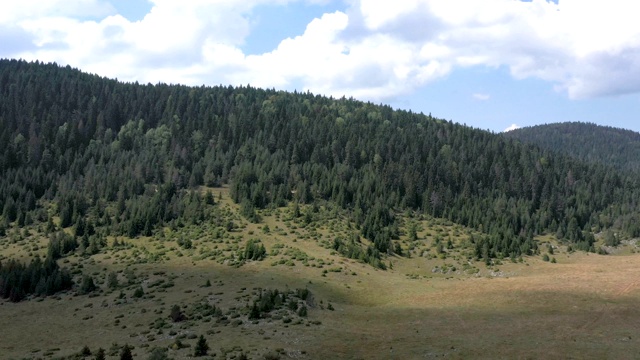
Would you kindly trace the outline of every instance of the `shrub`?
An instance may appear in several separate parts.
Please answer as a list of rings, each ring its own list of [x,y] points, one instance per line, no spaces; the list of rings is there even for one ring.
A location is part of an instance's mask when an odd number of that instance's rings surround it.
[[[149,355],[148,360],[169,360],[167,352],[169,350],[166,348],[154,347],[156,348],[153,348]]]
[[[144,296],[144,289],[143,291],[142,287],[137,287],[133,294],[134,299],[135,298],[140,298]]]

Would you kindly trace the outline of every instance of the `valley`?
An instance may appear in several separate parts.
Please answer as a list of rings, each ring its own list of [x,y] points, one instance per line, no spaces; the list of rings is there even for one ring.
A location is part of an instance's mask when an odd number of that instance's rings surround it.
[[[0,232],[0,359],[13,359],[395,359],[447,358],[452,359],[623,359],[637,357],[640,288],[640,180],[623,159],[612,168],[615,149],[594,159],[588,142],[577,140],[555,153],[566,138],[553,138],[546,148],[535,131],[554,132],[548,127],[520,132],[530,143],[423,114],[357,100],[240,86],[190,87],[181,85],[124,83],[55,64],[0,59]],[[625,159],[634,158],[636,135],[600,128],[599,148],[625,138]],[[589,134],[591,127],[571,124],[567,133]]]
[[[638,344],[634,331],[640,310],[635,304],[640,296],[640,254],[627,253],[636,246],[626,245],[627,255],[608,256],[568,251],[553,240],[556,263],[542,261],[540,256],[523,257],[522,262],[504,260],[490,266],[467,257],[461,244],[471,231],[435,218],[419,221],[418,239],[412,242],[405,236],[400,240],[408,257],[391,256],[389,269],[381,270],[356,260],[344,258],[325,245],[333,238],[348,235],[350,224],[322,208],[313,215],[318,219],[305,225],[304,217],[292,218],[292,206],[261,212],[263,222],[254,224],[241,220],[238,207],[229,200],[227,189],[211,189],[221,197],[217,206],[239,227],[212,240],[210,224],[180,228],[172,236],[170,228],[147,238],[118,238],[124,246],[108,246],[95,256],[68,255],[61,261],[72,269],[81,268],[83,274],[92,274],[99,289],[85,296],[73,291],[46,298],[36,298],[18,303],[1,302],[0,315],[7,331],[0,340],[0,351],[5,359],[75,357],[85,345],[94,352],[102,348],[115,359],[124,343],[133,346],[134,358],[146,358],[153,348],[164,348],[171,359],[191,357],[197,336],[204,335],[215,358],[283,358],[305,359],[328,358],[364,359],[451,358],[629,358]],[[293,311],[267,315],[257,320],[249,319],[251,304],[261,289],[309,290],[313,297],[299,302],[309,309],[305,317]],[[2,243],[2,257],[26,258],[46,249],[46,243],[31,251],[39,238],[35,227],[28,230],[35,234],[14,244]],[[262,260],[234,264],[235,254],[251,239],[260,239],[269,254]],[[438,254],[435,236],[451,238],[453,247]],[[209,304],[221,310],[221,315],[198,314],[200,304]],[[184,321],[172,322],[170,311],[177,304],[187,316]],[[174,240],[191,233],[192,247],[186,250]],[[106,284],[109,272],[118,272],[118,286],[111,288]],[[144,293],[138,298],[134,294],[139,287]],[[178,340],[186,347],[174,346]],[[221,252],[210,256],[216,247]]]

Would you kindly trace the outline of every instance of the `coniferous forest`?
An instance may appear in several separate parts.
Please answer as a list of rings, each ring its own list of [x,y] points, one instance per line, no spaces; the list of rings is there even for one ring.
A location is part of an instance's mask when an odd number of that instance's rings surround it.
[[[534,144],[546,149],[574,157],[585,162],[605,164],[614,167],[618,170],[640,172],[640,134],[633,131],[588,123],[572,122],[540,125],[518,129],[505,133],[505,137],[519,140],[525,143]]]
[[[576,249],[593,250],[594,233],[612,227],[629,236],[639,236],[640,178],[596,163],[589,164],[531,145],[441,119],[346,98],[336,99],[305,93],[257,89],[250,86],[189,87],[180,85],[123,83],[52,64],[1,59],[0,63],[0,237],[7,228],[37,222],[52,223],[55,216],[61,227],[70,227],[85,248],[99,249],[108,233],[133,237],[150,234],[161,225],[197,224],[212,216],[206,207],[216,201],[213,195],[190,191],[201,186],[226,186],[248,220],[259,222],[255,209],[283,206],[289,203],[312,204],[330,202],[347,211],[363,237],[368,240],[367,256],[377,258],[394,252],[393,242],[402,232],[396,217],[408,211],[443,218],[476,229],[483,235],[471,238],[477,258],[526,255],[536,251],[535,235],[549,233]],[[45,266],[43,272],[52,273],[58,270]],[[347,247],[340,242],[335,249]]]

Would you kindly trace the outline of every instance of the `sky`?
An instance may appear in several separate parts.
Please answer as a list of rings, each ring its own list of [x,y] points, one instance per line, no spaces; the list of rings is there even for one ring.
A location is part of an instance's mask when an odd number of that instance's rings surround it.
[[[5,2],[0,13],[0,57],[52,62],[124,81],[196,85],[249,85],[257,87],[304,91],[336,97],[344,96],[423,113],[494,132],[546,123],[582,121],[640,131],[640,24],[635,1],[622,0],[292,0],[23,0]]]

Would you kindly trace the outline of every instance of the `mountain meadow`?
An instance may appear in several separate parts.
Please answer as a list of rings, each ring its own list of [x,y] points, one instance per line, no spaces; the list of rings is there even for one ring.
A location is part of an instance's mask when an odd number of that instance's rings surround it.
[[[621,166],[634,156],[614,160],[618,136],[640,137],[609,130],[594,143],[586,129],[569,149],[516,138],[518,133],[496,134],[425,115],[360,101],[245,86],[190,87],[178,85],[125,83],[53,64],[0,59],[0,359],[412,359],[416,358],[485,359],[615,359],[636,358],[639,352],[640,290],[640,179],[634,169]],[[609,158],[595,162],[584,154],[609,146]],[[538,132],[545,140],[558,131]]]

